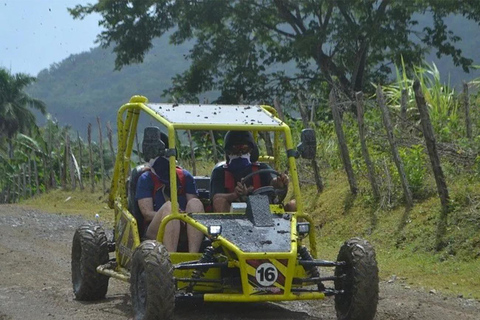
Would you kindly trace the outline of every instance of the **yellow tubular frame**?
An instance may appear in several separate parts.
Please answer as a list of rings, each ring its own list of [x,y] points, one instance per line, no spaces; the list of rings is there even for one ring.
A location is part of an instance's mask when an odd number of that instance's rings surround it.
[[[245,130],[246,126],[242,124],[236,125],[227,125],[210,124],[206,125],[185,123],[171,123],[147,106],[148,100],[141,96],[133,96],[130,101],[119,109],[117,117],[118,137],[118,148],[109,200],[109,207],[115,210],[115,225],[123,214],[132,223],[136,225],[135,219],[127,209],[126,189],[125,185],[130,171],[130,159],[132,151],[140,112],[144,112],[165,126],[168,131],[170,149],[176,150],[175,130]],[[298,218],[306,219],[312,226],[309,236],[309,241],[312,254],[316,259],[317,253],[315,231],[312,218],[304,212],[302,197],[300,189],[295,158],[291,154],[288,158],[288,164],[294,196],[297,202],[297,212],[293,213],[291,233],[292,242],[290,252],[267,253],[263,252],[253,253],[246,253],[240,250],[237,246],[221,236],[213,242],[215,246],[221,245],[236,255],[239,261],[238,267],[246,269],[246,259],[288,259],[287,275],[291,276],[295,273],[297,257],[297,247],[296,222]],[[284,294],[252,295],[247,292],[240,294],[227,294],[207,293],[203,296],[205,301],[268,301],[291,300],[320,299],[325,297],[323,293],[315,292],[292,293],[292,283],[285,283]],[[254,132],[255,136],[261,131],[273,131],[275,150],[274,160],[277,168],[280,160],[280,134],[284,133],[286,150],[295,150],[289,126],[277,119],[282,124],[269,126],[250,124],[247,129]],[[172,213],[162,220],[156,239],[162,243],[166,224],[173,219],[179,219],[193,226],[207,235],[207,227],[201,224],[189,216],[179,212],[177,194],[176,192],[171,192]],[[171,190],[177,190],[175,155],[171,155],[169,166]],[[269,106],[260,106],[275,118],[276,114],[275,109]],[[179,261],[185,253],[171,253],[172,261]],[[247,277],[242,276],[242,285],[245,289],[249,286]],[[134,247],[139,245],[138,232],[134,232]],[[120,265],[118,269],[124,270],[125,265]],[[242,275],[246,274],[245,270],[241,270]]]

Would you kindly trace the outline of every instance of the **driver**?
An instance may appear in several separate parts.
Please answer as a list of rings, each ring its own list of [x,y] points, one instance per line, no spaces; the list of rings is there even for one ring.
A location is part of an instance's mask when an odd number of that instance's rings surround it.
[[[253,172],[263,169],[272,169],[268,164],[256,162],[258,158],[258,148],[255,143],[252,133],[247,131],[228,131],[224,139],[224,147],[226,158],[226,163],[215,168],[212,173],[211,180],[210,192],[213,204],[213,212],[230,212],[230,207],[232,202],[242,202],[246,201],[246,196],[254,190],[264,186],[272,186],[276,189],[285,188],[288,184],[289,180],[287,175],[282,173],[280,176],[273,178],[270,173],[262,173],[254,176],[248,181],[249,185],[243,183],[242,178]]]

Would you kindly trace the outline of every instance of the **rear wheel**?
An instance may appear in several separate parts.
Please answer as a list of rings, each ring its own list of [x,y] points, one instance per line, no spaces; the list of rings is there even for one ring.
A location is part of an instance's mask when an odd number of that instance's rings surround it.
[[[156,241],[152,240],[143,241],[136,249],[133,255],[132,262],[130,288],[134,315],[134,319],[143,319],[147,320],[154,319],[172,319],[175,305],[175,287],[173,275],[173,269],[168,252],[164,246]]]
[[[74,235],[72,246],[71,266],[73,290],[77,300],[85,301],[98,300],[105,298],[107,292],[109,277],[101,274],[97,273],[96,268],[100,265],[107,263],[109,260],[109,254],[107,238],[102,227],[95,225],[82,225],[76,231]]]
[[[378,302],[379,286],[378,270],[374,248],[365,240],[358,238],[353,238],[344,243],[339,252],[337,260],[346,262],[345,266],[337,266],[335,270],[335,276],[346,275],[342,278],[338,278],[335,282],[335,290],[343,290],[343,294],[337,294],[335,297],[335,306],[338,320],[371,320],[375,317]]]

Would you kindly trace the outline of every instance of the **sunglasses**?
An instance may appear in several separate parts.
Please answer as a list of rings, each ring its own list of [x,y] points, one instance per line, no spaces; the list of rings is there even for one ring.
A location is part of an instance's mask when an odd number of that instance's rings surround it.
[[[245,154],[251,152],[252,149],[251,148],[248,144],[242,144],[238,145],[234,145],[230,148],[229,152],[232,154]]]

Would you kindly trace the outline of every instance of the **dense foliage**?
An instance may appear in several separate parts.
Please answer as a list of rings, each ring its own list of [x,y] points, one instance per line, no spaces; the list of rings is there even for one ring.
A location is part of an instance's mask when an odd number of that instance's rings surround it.
[[[296,96],[297,88],[304,88],[308,91],[320,91],[337,80],[344,93],[351,97],[353,92],[368,89],[367,85],[372,81],[376,83],[384,81],[391,71],[391,63],[399,63],[402,55],[407,64],[418,64],[429,49],[434,49],[438,56],[451,56],[455,64],[468,71],[473,62],[464,56],[455,44],[460,38],[451,32],[443,19],[450,14],[459,14],[474,21],[480,21],[480,5],[471,1],[461,2],[454,0],[392,1],[388,0],[362,1],[291,1],[283,0],[261,1],[210,0],[206,1],[166,1],[162,0],[136,1],[102,0],[94,4],[78,5],[70,11],[74,17],[80,18],[92,13],[99,13],[103,17],[100,23],[105,29],[98,37],[103,46],[113,45],[116,56],[115,64],[117,68],[134,63],[142,62],[147,51],[153,47],[152,40],[171,30],[170,41],[177,45],[193,39],[196,43],[187,56],[191,62],[190,67],[183,73],[176,76],[170,93],[189,100],[195,99],[198,94],[211,90],[221,90],[219,102],[230,103],[239,101],[242,97],[247,101],[267,99],[279,94],[283,97]],[[418,28],[418,16],[424,14],[433,19],[425,26]],[[284,71],[284,66],[289,63],[295,65],[294,73],[289,74]]]

